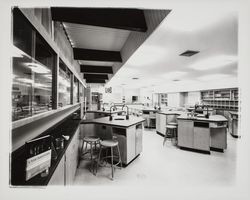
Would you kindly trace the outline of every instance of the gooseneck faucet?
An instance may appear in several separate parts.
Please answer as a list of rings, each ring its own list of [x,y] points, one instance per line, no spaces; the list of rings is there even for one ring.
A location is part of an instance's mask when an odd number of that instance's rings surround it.
[[[115,110],[116,106],[114,105],[113,104],[110,108],[110,113],[109,120],[112,121],[112,114],[111,113],[113,108],[113,112]]]
[[[122,107],[122,111],[125,106],[127,109],[126,119],[128,120],[129,118],[129,107],[128,106],[124,104]]]
[[[206,118],[210,118],[209,117],[208,105],[204,105],[203,108],[206,107],[207,114],[205,116]]]

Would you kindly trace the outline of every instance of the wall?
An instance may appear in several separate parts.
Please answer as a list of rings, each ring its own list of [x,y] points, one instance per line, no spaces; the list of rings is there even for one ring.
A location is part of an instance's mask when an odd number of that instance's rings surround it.
[[[12,151],[13,151],[24,145],[26,141],[31,139],[37,136],[48,129],[49,128],[65,118],[66,117],[79,108],[80,105],[76,105],[74,106],[60,111],[47,117],[45,117],[41,119],[35,121],[20,127],[13,130],[12,131]]]
[[[199,91],[196,91],[192,92],[188,92],[188,100],[187,104],[193,106],[196,104],[200,102],[201,96],[201,92]]]
[[[47,42],[51,47],[62,59],[68,67],[81,82],[85,85],[80,72],[80,67],[78,63],[73,59],[73,51],[63,31],[61,27],[56,23],[55,28],[51,19],[50,9],[42,9],[20,8],[22,12],[30,22]],[[50,115],[34,121],[27,124],[14,129],[13,128],[11,138],[12,140],[12,151],[13,151],[25,144],[25,141],[29,140],[37,136],[49,128],[54,125],[79,108],[80,104],[75,104],[62,109],[58,109],[55,113]]]
[[[171,107],[180,107],[180,93],[168,93],[168,106]]]

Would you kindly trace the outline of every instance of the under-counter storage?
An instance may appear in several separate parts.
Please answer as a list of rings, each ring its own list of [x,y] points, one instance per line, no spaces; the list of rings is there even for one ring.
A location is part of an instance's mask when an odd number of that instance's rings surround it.
[[[65,154],[65,184],[68,185],[72,185],[74,180],[77,167],[79,158],[79,129],[80,131],[79,127],[76,132],[71,141],[71,142],[68,147]]]
[[[209,123],[207,122],[194,122],[194,127],[193,144],[193,148],[196,149],[207,151],[211,150],[210,149],[210,136]]]
[[[49,185],[65,185],[65,156],[63,156],[60,161],[50,180],[48,184]]]
[[[79,144],[79,128],[78,128],[75,133],[65,153],[61,159],[49,182],[49,185],[72,185],[74,180],[78,162]]]
[[[182,147],[193,148],[193,141],[194,127],[193,123],[195,123],[191,120],[179,120],[178,123],[178,146]]]
[[[119,128],[113,127],[112,130],[112,135],[115,136],[119,143],[119,147],[120,149],[122,162],[125,164],[127,164],[130,162],[138,155],[142,152],[142,124],[137,124],[139,125],[132,126],[128,128]],[[116,149],[114,149],[114,154],[117,155],[118,155],[118,153]]]
[[[178,120],[178,146],[183,147],[199,150],[206,151],[210,151],[210,138],[209,123],[205,122],[195,122],[191,120]]]

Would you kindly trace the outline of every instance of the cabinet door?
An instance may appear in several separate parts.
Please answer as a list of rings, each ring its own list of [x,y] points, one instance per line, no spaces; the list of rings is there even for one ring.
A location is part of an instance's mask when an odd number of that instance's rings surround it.
[[[135,156],[139,155],[142,151],[142,136],[143,138],[142,129],[142,124],[138,124],[137,126],[136,124],[136,133],[135,138],[136,136],[135,141]]]
[[[134,126],[127,128],[126,132],[127,144],[127,159],[126,164],[128,163],[135,158],[136,154],[135,156],[135,138],[136,140],[135,133],[135,126]]]
[[[178,120],[178,146],[184,147],[193,148],[193,121],[189,120]]]
[[[220,149],[226,149],[227,147],[227,137],[226,128],[224,127],[220,127],[222,128],[210,128],[211,140],[211,147],[217,148]]]
[[[209,128],[197,127],[195,127],[194,130],[194,145],[193,143],[194,149],[195,149],[207,151],[210,151],[210,132]]]
[[[77,129],[77,130],[71,141],[71,142],[68,147],[66,151],[66,161],[65,165],[66,185],[72,185],[74,181],[76,171],[78,162],[78,157],[79,135],[79,129]]]
[[[63,156],[52,176],[48,184],[49,185],[65,185],[64,169],[65,159],[65,157]]]
[[[156,130],[160,133],[165,135],[166,125],[167,116],[163,114],[156,114]]]

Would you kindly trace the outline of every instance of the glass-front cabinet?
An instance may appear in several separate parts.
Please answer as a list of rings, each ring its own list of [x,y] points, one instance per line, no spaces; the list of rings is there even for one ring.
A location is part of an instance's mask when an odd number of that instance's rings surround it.
[[[84,87],[69,69],[63,61],[60,58],[57,64],[57,54],[35,28],[31,24],[29,21],[18,8],[13,8],[13,34],[12,67],[12,121],[16,121],[25,118],[54,109],[68,105],[84,101]],[[56,82],[56,74],[58,80]]]
[[[55,53],[46,42],[30,24],[18,9],[13,9],[13,47],[12,68],[13,72],[12,89],[12,120],[14,121],[47,111],[52,109],[52,70],[55,66],[56,53]]]
[[[79,83],[78,79],[74,76],[73,87],[73,104],[80,102],[79,101]]]
[[[59,67],[58,85],[58,105],[59,107],[63,107],[63,106],[71,104],[70,100],[71,92],[71,78],[72,74],[65,64],[64,64],[62,60],[60,58]]]

